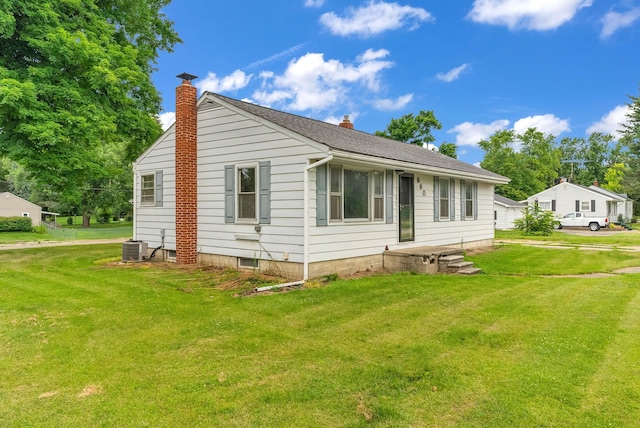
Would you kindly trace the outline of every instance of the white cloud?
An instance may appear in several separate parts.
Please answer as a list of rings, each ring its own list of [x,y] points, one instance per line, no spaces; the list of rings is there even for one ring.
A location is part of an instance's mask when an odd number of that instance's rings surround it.
[[[368,50],[356,58],[355,62],[351,64],[342,63],[338,60],[325,60],[323,54],[317,53],[308,53],[290,62],[283,74],[277,75],[271,72],[263,73],[259,76],[264,79],[261,90],[254,92],[253,96],[259,103],[268,104],[290,101],[285,107],[299,111],[311,109],[320,110],[345,101],[349,90],[345,84],[363,84],[369,91],[378,92],[380,85],[380,74],[383,70],[393,66],[393,62],[382,60],[390,53],[385,50]]]
[[[380,1],[371,0],[367,5],[357,8],[347,7],[344,17],[340,17],[333,12],[322,14],[319,21],[330,30],[332,34],[341,36],[356,35],[363,37],[368,37],[382,33],[386,31],[407,27],[411,30],[418,28],[420,23],[433,20],[431,14],[422,8],[418,8]]]
[[[539,115],[531,116],[520,119],[514,123],[513,129],[518,133],[521,134],[525,132],[530,128],[535,128],[539,131],[545,134],[550,134],[556,136],[560,135],[561,133],[571,131],[568,120],[559,119],[552,114],[546,114],[544,115]]]
[[[469,66],[469,64],[464,64],[451,70],[445,73],[438,73],[436,76],[437,79],[446,82],[451,82],[458,79],[459,78],[461,73],[466,70]]]
[[[628,119],[627,115],[629,112],[629,107],[626,105],[618,105],[613,109],[602,117],[599,121],[593,124],[586,130],[588,134],[599,132],[605,134],[609,134],[613,136],[616,141],[621,137],[619,130],[623,127],[620,124],[627,123]]]
[[[461,146],[476,146],[482,140],[486,140],[497,131],[506,130],[510,123],[509,120],[497,120],[489,124],[486,124],[467,122],[462,123],[447,131],[447,133],[456,134],[456,145]]]
[[[305,7],[321,7],[325,2],[325,0],[305,0],[304,3]]]
[[[391,99],[379,99],[375,100],[373,104],[376,109],[388,111],[399,110],[403,108],[410,102],[413,100],[413,94],[409,93],[399,97],[395,100]]]
[[[246,67],[246,69],[256,68],[256,67],[260,66],[291,56],[296,52],[304,47],[308,43],[302,43],[270,56],[253,62]]]
[[[208,91],[216,93],[241,89],[247,86],[253,75],[248,75],[239,69],[229,75],[219,79],[216,74],[212,72],[208,73],[206,78],[198,81],[194,84],[202,91]]]
[[[175,121],[175,112],[164,112],[166,113],[161,113],[158,117],[159,120],[163,131],[166,131]]]
[[[593,0],[475,0],[472,8],[467,17],[476,22],[495,25],[503,25],[511,29],[525,28],[531,30],[551,30],[559,27],[573,18],[579,9],[592,6]]]
[[[636,21],[640,19],[640,7],[638,8],[634,8],[624,13],[610,12],[605,15],[602,20],[603,27],[600,36],[605,38],[610,36],[619,29],[631,26]]]

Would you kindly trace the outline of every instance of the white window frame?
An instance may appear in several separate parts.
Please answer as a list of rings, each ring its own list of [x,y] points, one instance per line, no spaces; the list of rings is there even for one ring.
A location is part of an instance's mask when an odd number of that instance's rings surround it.
[[[439,188],[438,203],[439,221],[450,221],[450,179],[448,178],[441,179],[440,180]],[[446,208],[446,213],[447,214],[443,215],[443,206]],[[446,192],[446,196],[447,197],[443,198],[443,190],[447,191]],[[446,203],[443,205],[443,201]]]
[[[236,184],[235,189],[236,219],[238,223],[257,223],[258,220],[259,204],[259,167],[257,163],[251,163],[249,164],[242,164],[236,165],[235,172],[235,176]],[[241,217],[241,213],[240,206],[241,206],[240,199],[241,195],[248,195],[252,193],[254,197],[253,210],[253,217]],[[247,169],[254,169],[254,187],[253,192],[242,192],[242,188],[241,171]]]
[[[550,211],[552,207],[552,202],[549,200],[546,200],[542,201],[538,201],[538,208],[544,211]]]
[[[473,182],[466,182],[464,187],[465,189],[465,195],[463,195],[463,202],[461,202],[465,204],[465,219],[475,219],[475,211],[477,208],[474,203],[476,199],[474,196],[475,187]]]
[[[156,172],[150,172],[148,173],[142,173],[140,176],[140,206],[155,206],[156,202]],[[145,187],[145,177],[151,177],[151,187]],[[145,202],[145,197],[148,199],[149,195],[149,191],[151,196],[151,200],[146,200]],[[145,190],[147,194],[145,195]]]
[[[584,201],[581,200],[580,203],[580,211],[583,212],[590,212],[591,210],[591,202],[590,200]]]
[[[30,217],[30,216],[29,212],[22,212],[22,217],[28,217],[26,218]]]
[[[379,169],[370,169],[338,164],[330,164],[328,170],[328,197],[329,223],[380,222],[386,222],[386,207],[385,203],[386,187],[386,171]],[[367,174],[367,217],[345,218],[346,209],[344,205],[348,202],[345,196],[345,186],[349,186],[345,179],[345,171],[350,171],[363,173]],[[379,180],[379,184],[378,189],[376,189],[376,180]],[[380,212],[376,213],[376,205],[378,206]]]

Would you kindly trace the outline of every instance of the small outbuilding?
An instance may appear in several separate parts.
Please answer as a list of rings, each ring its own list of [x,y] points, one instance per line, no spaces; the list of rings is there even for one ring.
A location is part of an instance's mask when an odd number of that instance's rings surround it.
[[[515,201],[500,195],[494,195],[494,216],[495,228],[499,230],[505,230],[514,229],[515,225],[514,221],[522,217],[524,208],[527,206],[527,203]]]
[[[0,217],[27,217],[31,218],[33,226],[39,226],[41,223],[41,219],[42,211],[41,207],[24,199],[9,192],[0,193]]]

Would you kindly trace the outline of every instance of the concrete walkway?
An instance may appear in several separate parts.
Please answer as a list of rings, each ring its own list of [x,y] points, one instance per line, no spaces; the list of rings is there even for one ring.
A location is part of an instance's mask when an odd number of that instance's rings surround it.
[[[128,240],[125,238],[111,238],[109,239],[79,240],[63,241],[43,241],[23,242],[7,244],[0,244],[0,251],[5,250],[52,247],[63,246],[88,245],[110,244],[117,243],[122,243]]]

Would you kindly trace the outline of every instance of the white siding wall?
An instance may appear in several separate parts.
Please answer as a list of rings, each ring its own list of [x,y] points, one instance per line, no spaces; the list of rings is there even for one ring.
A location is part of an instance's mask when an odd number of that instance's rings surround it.
[[[173,126],[155,143],[151,150],[147,151],[145,156],[137,161],[135,178],[136,181],[134,199],[135,209],[135,223],[134,238],[149,243],[149,248],[155,248],[161,244],[161,230],[165,229],[165,249],[175,249],[175,137]],[[163,172],[163,203],[162,207],[140,205],[140,197],[141,175],[154,173],[159,170]]]
[[[478,183],[478,220],[461,220],[460,180],[456,180],[456,219],[452,221],[448,220],[434,221],[433,206],[433,176],[416,174],[414,178],[415,234],[415,241],[398,243],[398,226],[397,222],[398,210],[397,177],[394,177],[394,223],[376,222],[348,223],[331,223],[327,226],[318,227],[313,223],[311,234],[311,250],[310,261],[314,262],[362,256],[382,253],[387,245],[389,249],[394,249],[423,246],[462,245],[474,241],[494,239],[493,204],[493,185]]]
[[[514,229],[515,225],[514,220],[521,218],[523,215],[523,208],[509,207],[505,207],[496,203],[494,207],[496,213],[495,228],[501,230],[505,230]]]
[[[227,109],[221,107],[199,111],[198,136],[198,252],[235,257],[281,260],[287,259],[293,262],[303,263],[303,177],[307,159],[326,156],[307,145],[254,121],[250,120]],[[225,223],[224,194],[224,169],[225,165],[252,164],[267,160],[271,162],[271,224],[260,224],[260,234],[256,232],[257,223]],[[174,136],[171,132],[143,159],[138,162],[136,180],[140,180],[140,174],[158,169],[164,169],[164,198],[163,207],[140,207],[138,201],[137,238],[149,242],[151,246],[159,245],[161,228],[166,229],[165,249],[175,249],[175,183]]]

